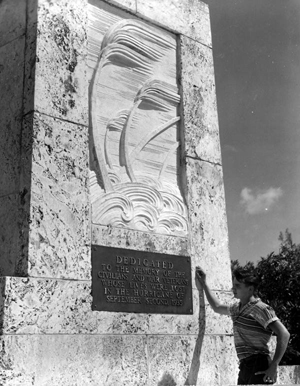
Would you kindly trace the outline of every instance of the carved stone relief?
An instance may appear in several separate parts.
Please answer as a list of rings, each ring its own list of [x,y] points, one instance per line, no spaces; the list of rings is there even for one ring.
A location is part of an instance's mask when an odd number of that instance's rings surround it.
[[[176,50],[176,39],[173,35],[135,19],[124,19],[90,3],[89,8],[89,56],[88,61],[90,69],[90,124],[91,128],[90,143],[91,156],[90,171],[90,189],[92,208],[92,222],[96,224],[108,225],[158,233],[185,236],[187,232],[187,216],[185,206],[178,182],[179,138],[178,134],[180,117],[178,111],[180,99],[177,85]]]

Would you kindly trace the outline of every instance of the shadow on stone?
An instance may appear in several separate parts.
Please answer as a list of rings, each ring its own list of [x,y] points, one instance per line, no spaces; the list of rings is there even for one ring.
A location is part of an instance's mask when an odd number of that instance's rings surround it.
[[[181,60],[182,56],[180,39],[177,39],[177,72],[180,76],[177,82],[178,87],[180,95],[180,102],[177,111],[177,115],[180,116],[179,126],[179,130],[177,132],[177,139],[180,143],[179,147],[179,151],[177,153],[177,164],[180,170],[177,176],[177,183],[185,204],[188,208],[188,193],[187,189],[188,183],[187,185],[186,166],[186,147],[185,134],[184,136],[185,130],[185,120],[183,102],[183,91],[181,82],[182,74],[182,65]]]
[[[206,317],[205,312],[205,308],[204,293],[202,287],[198,283],[196,279],[196,284],[199,291],[199,317],[198,324],[199,326],[198,335],[195,346],[192,360],[189,373],[184,385],[192,386],[197,384],[198,375],[201,361],[200,360],[203,341],[205,330],[205,321]]]
[[[28,54],[28,33],[26,24],[27,16],[26,1],[16,3],[9,1],[0,2],[0,87],[1,92],[0,99],[0,141],[1,145],[0,160],[0,241],[0,276],[16,276],[16,267],[19,262],[18,257],[22,254],[21,247],[22,242],[20,238],[28,227],[28,215],[27,213],[25,228],[20,217],[20,209],[28,190],[20,188],[22,181],[22,167],[24,163],[21,153],[23,138],[23,123],[25,111],[24,103],[34,91],[34,85],[31,81],[30,89],[26,88],[29,69],[31,74],[34,78],[35,62],[27,64]],[[36,21],[37,5],[33,6],[35,1],[31,1],[33,9],[31,13],[32,19]],[[36,36],[37,23],[35,23],[32,29]],[[31,49],[36,52],[35,41]]]
[[[15,263],[15,269],[14,276],[28,276],[28,261],[29,235],[31,219],[30,211],[32,170],[32,151],[34,131],[34,119],[35,79],[35,67],[38,60],[36,51],[37,41],[37,0],[32,0],[27,7],[27,23],[25,35],[24,75],[23,94],[23,110],[21,140],[19,198],[18,224],[19,234],[18,242],[20,250]]]
[[[6,283],[5,277],[1,277],[0,280],[0,335],[4,334],[3,333],[4,325],[4,308],[5,290],[5,281]]]
[[[28,276],[28,237],[30,226],[30,197],[32,173],[32,161],[31,157],[32,149],[33,122],[32,115],[34,108],[35,76],[37,28],[37,0],[33,0],[29,2],[24,1],[17,4],[8,1],[0,2],[0,13],[3,20],[9,19],[10,15],[15,14],[9,28],[11,36],[3,28],[7,22],[0,24],[0,37],[8,37],[8,41],[0,47],[0,69],[1,75],[0,88],[3,92],[0,98],[0,105],[1,117],[0,121],[1,131],[0,140],[3,151],[0,157],[0,186],[0,196],[1,200],[0,221],[0,276]],[[13,7],[18,9],[13,11]]]
[[[172,376],[168,373],[165,373],[162,378],[159,382],[157,386],[175,386],[177,385],[175,381]]]

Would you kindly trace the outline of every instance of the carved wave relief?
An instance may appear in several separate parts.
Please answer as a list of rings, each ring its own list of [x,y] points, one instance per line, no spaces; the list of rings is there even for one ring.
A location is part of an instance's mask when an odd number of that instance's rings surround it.
[[[90,104],[91,134],[90,139],[91,155],[90,186],[92,209],[92,222],[98,224],[124,227],[151,232],[184,236],[187,234],[187,216],[186,209],[178,183],[179,173],[178,161],[179,157],[178,125],[180,120],[178,109],[180,98],[176,81],[176,38],[137,20],[117,20],[108,16],[104,11],[97,9],[93,15],[94,21],[89,28],[94,39],[89,52],[94,61],[93,72],[90,84]],[[95,60],[95,37],[102,35],[101,46],[99,36],[97,60]],[[101,20],[111,24],[105,31],[100,31]]]

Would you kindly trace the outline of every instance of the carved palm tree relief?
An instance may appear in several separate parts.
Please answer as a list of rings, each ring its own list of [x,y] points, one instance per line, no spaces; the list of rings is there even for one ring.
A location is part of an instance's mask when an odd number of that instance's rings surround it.
[[[92,219],[93,223],[160,233],[185,236],[187,232],[187,219],[186,210],[178,183],[178,136],[178,106],[180,99],[176,82],[176,42],[175,37],[136,20],[110,20],[111,25],[104,34],[101,46],[94,67],[90,87],[91,148],[92,154],[90,177],[90,186],[92,206]]]

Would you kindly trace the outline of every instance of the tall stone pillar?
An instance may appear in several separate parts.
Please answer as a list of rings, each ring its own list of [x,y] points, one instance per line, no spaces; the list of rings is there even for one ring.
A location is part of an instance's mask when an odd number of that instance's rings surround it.
[[[195,268],[198,264],[207,271],[209,284],[221,298],[228,299],[231,280],[227,228],[208,7],[197,0],[3,0],[0,4],[0,141],[1,145],[0,180],[1,218],[0,222],[1,316],[1,333],[0,383],[7,386],[168,385],[229,385],[235,382],[236,366],[229,318],[214,315],[195,284]],[[93,309],[91,245],[191,258],[193,313],[188,315],[139,312],[111,312]]]

